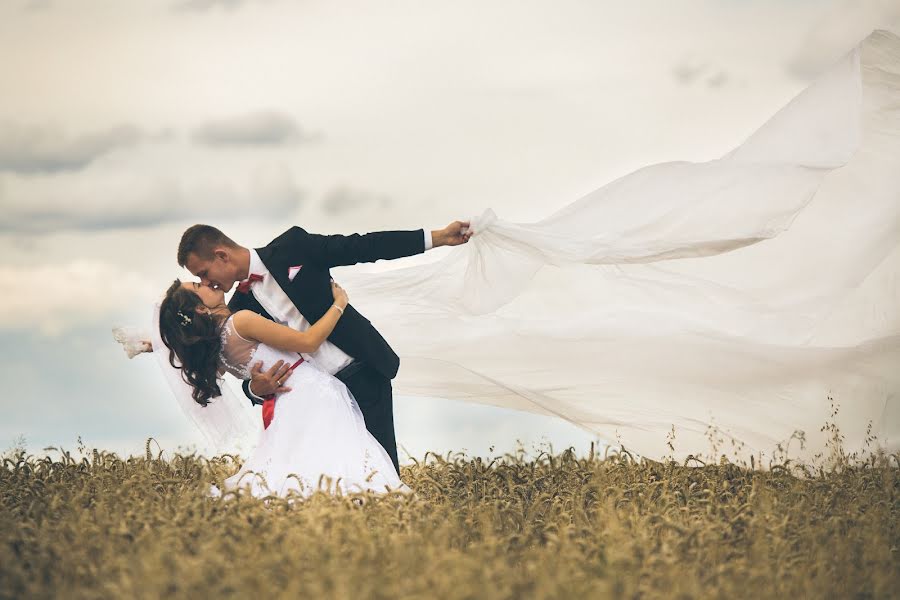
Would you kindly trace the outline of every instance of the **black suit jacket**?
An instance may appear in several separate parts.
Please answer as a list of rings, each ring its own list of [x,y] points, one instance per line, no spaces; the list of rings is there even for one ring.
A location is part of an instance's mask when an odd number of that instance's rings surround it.
[[[255,249],[269,271],[303,316],[312,324],[322,317],[333,303],[330,268],[385,259],[394,259],[425,252],[423,230],[407,231],[391,231],[346,235],[326,235],[312,234],[299,227],[292,227],[263,248]],[[364,361],[388,379],[393,379],[399,370],[399,358],[387,342],[368,320],[352,306],[348,305],[328,340],[355,359]],[[235,292],[228,305],[232,312],[248,309],[272,320],[253,295]],[[303,265],[292,281],[288,277],[289,267]]]

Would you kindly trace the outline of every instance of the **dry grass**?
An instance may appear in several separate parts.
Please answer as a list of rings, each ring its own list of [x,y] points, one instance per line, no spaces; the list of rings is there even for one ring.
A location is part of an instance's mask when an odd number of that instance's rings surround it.
[[[225,501],[205,497],[207,487],[237,469],[234,458],[151,454],[149,440],[146,456],[123,459],[111,453],[90,451],[80,459],[63,452],[59,459],[26,457],[23,452],[10,452],[0,470],[0,596],[7,598],[76,597],[80,598],[257,597],[452,598],[613,597],[618,598],[787,597],[889,598],[898,591],[900,483],[896,455],[812,473],[789,465],[762,471],[727,464],[695,466],[632,460],[627,453],[578,459],[572,451],[530,459],[511,455],[492,461],[430,455],[403,470],[403,478],[417,493],[415,497],[365,497],[363,503],[318,494],[306,502],[260,501],[245,497]]]

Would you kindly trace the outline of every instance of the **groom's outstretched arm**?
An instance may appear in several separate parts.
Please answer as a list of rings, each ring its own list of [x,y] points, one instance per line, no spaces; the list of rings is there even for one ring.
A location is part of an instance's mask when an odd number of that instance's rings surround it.
[[[423,229],[408,231],[387,231],[362,234],[340,235],[323,235],[310,233],[299,227],[294,227],[286,233],[288,243],[309,260],[327,267],[343,266],[366,262],[374,262],[382,259],[389,260],[419,254],[430,248],[445,245],[457,245],[469,241],[468,222],[456,221],[443,230],[430,231]]]
[[[309,233],[298,227],[291,229],[291,242],[297,244],[297,249],[306,259],[326,267],[342,266],[375,261],[382,259],[388,260],[420,254],[426,250],[424,230],[406,231],[387,231],[362,234],[340,235],[324,235]]]

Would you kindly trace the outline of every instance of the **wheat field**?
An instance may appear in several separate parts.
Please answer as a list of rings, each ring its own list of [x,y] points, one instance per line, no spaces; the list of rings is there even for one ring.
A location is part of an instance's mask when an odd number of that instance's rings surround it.
[[[795,598],[891,598],[900,590],[900,481],[896,454],[814,470],[787,462],[762,470],[732,464],[723,458],[716,464],[638,461],[625,451],[579,457],[571,450],[528,458],[522,451],[492,460],[430,453],[401,470],[414,495],[332,497],[320,493],[305,501],[259,500],[234,494],[216,500],[205,495],[209,485],[236,471],[239,459],[226,455],[213,458],[154,450],[149,439],[145,455],[122,458],[111,452],[92,450],[37,458],[22,451],[7,451],[0,474],[0,598],[258,598]]]

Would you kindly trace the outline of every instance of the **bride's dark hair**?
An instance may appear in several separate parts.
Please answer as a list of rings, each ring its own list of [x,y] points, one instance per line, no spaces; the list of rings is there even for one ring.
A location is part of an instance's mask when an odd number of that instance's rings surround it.
[[[197,312],[197,307],[204,305],[199,295],[182,287],[182,282],[176,279],[167,291],[160,306],[159,321],[161,339],[169,349],[169,362],[173,367],[181,369],[184,381],[193,387],[192,396],[199,405],[206,406],[211,398],[221,396],[217,375],[219,364],[219,354],[222,344],[220,334],[222,323],[215,315]]]

